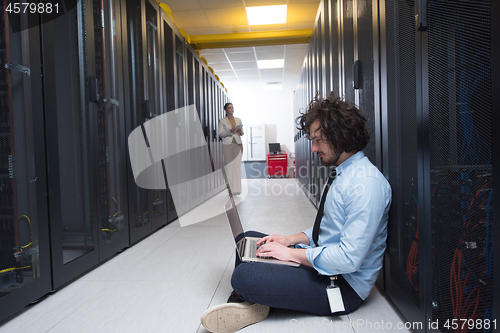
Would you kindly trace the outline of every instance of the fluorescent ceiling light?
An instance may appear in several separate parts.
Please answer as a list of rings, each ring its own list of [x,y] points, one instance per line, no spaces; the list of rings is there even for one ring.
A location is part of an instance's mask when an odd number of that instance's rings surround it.
[[[273,59],[271,60],[258,60],[257,62],[259,70],[260,69],[279,68],[283,68],[284,66],[284,59]]]
[[[274,24],[286,23],[287,5],[277,5],[275,6],[268,6],[246,7],[246,8],[249,25],[253,25]]]

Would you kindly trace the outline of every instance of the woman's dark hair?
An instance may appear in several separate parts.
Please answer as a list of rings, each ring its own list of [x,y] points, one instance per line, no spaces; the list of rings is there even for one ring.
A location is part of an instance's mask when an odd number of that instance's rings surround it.
[[[301,114],[296,120],[297,125],[297,129],[302,131],[309,137],[311,136],[310,127],[317,119],[320,123],[320,129],[322,134],[322,138],[337,152],[350,152],[363,150],[369,142],[370,134],[366,128],[366,123],[367,119],[362,115],[359,109],[332,93],[327,98],[322,99],[318,92],[315,97],[309,104],[306,112]]]
[[[233,104],[229,102],[224,105],[224,110],[227,110],[227,108],[230,104],[231,105]]]

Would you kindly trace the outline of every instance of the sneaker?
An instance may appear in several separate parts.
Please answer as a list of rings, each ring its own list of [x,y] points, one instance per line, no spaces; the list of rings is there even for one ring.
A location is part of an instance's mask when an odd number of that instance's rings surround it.
[[[235,332],[247,326],[261,321],[267,318],[269,313],[269,306],[246,302],[240,303],[227,303],[209,308],[202,314],[201,321],[202,325],[209,331],[213,333],[230,333]]]

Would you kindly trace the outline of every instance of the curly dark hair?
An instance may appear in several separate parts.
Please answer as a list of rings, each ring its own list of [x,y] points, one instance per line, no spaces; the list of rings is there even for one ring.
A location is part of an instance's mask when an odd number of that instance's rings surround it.
[[[361,113],[359,109],[352,104],[343,100],[332,92],[327,98],[322,99],[318,92],[315,97],[310,103],[305,113],[301,112],[300,116],[296,118],[297,129],[303,131],[310,138],[310,127],[315,121],[319,120],[323,139],[329,144],[331,148],[338,152],[345,152],[360,151],[364,149],[368,143],[370,138],[370,134],[366,127],[367,120]]]

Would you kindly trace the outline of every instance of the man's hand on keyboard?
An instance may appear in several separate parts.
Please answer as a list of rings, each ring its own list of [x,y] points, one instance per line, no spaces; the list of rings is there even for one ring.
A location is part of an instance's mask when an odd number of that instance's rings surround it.
[[[289,261],[293,259],[290,253],[291,248],[276,242],[269,241],[259,247],[256,252],[257,256],[262,257],[272,257],[281,260]]]

